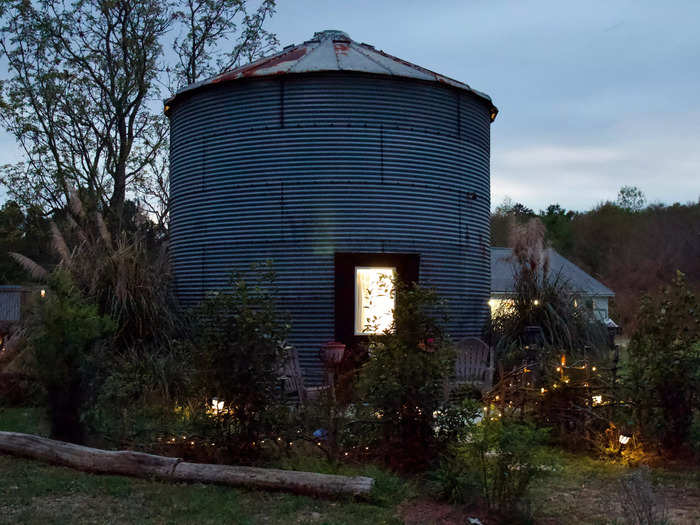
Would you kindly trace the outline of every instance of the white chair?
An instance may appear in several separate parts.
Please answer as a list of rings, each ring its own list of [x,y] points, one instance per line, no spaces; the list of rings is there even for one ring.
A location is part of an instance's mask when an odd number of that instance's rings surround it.
[[[488,390],[492,387],[494,371],[494,356],[493,351],[485,342],[478,338],[474,337],[468,337],[459,341],[456,345],[457,353],[455,365],[455,376],[452,381],[450,386],[450,390],[454,390],[458,386],[466,384],[470,384],[480,389],[482,392]]]

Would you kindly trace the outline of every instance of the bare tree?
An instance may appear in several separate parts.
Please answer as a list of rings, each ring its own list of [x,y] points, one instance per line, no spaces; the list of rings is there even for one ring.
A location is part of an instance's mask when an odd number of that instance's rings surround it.
[[[159,152],[167,137],[162,126],[154,125],[157,117],[149,111],[148,104],[157,93],[154,82],[158,75],[158,63],[162,53],[160,41],[170,25],[170,18],[157,0],[117,1],[82,0],[70,5],[54,0],[46,0],[36,5],[21,0],[8,5],[0,43],[12,75],[6,83],[1,118],[7,129],[15,136],[25,155],[25,162],[5,169],[2,176],[4,184],[25,203],[37,200],[49,210],[60,208],[67,200],[69,189],[76,186],[93,205],[106,210],[115,218],[120,218],[128,186],[143,176],[144,169]]]
[[[74,187],[88,207],[102,210],[116,229],[123,219],[125,199],[133,199],[163,226],[168,215],[168,127],[159,102],[167,73],[173,70],[180,85],[191,83],[222,68],[229,68],[273,49],[278,40],[262,28],[274,11],[275,0],[263,0],[258,8],[249,13],[246,0],[188,0],[183,7],[176,7],[167,0],[79,0],[69,3],[59,0],[6,0],[1,3],[0,51],[8,63],[9,77],[3,81],[0,102],[0,122],[16,138],[24,157],[20,163],[0,167],[0,179],[12,197],[24,206],[39,205],[48,213],[64,208]],[[177,54],[175,66],[168,67],[164,49],[172,44]],[[230,51],[216,52],[230,43]]]
[[[179,58],[175,70],[179,87],[191,84],[211,75],[239,66],[243,61],[251,62],[272,50],[279,44],[275,35],[264,30],[264,23],[275,13],[275,0],[263,0],[255,11],[249,12],[246,0],[186,0],[180,8],[175,11],[175,16],[185,29],[185,34],[175,39],[174,48]],[[231,50],[221,50],[221,41],[231,44]]]

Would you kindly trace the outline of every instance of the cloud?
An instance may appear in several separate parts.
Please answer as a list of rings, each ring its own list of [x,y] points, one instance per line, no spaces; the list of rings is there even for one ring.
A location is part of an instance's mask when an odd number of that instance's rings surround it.
[[[540,144],[537,137],[528,137],[529,146],[507,146],[515,142],[512,138],[504,145],[494,144],[492,151],[492,206],[498,205],[505,195],[534,209],[543,209],[556,202],[569,209],[584,210],[606,200],[614,200],[620,187],[624,185],[638,186],[646,193],[649,202],[661,202],[665,203],[697,201],[700,196],[700,131],[698,115],[688,114],[683,118],[638,118],[620,123],[604,134],[590,137],[579,136],[580,145],[563,144],[552,141],[551,137],[541,137],[542,141],[549,139],[548,143]]]
[[[572,165],[585,166],[592,166],[604,164],[620,159],[623,154],[619,151],[609,148],[583,147],[572,147],[548,145],[522,148],[502,152],[498,160],[502,169],[531,168],[539,168],[545,165],[552,168],[559,167],[568,167]]]

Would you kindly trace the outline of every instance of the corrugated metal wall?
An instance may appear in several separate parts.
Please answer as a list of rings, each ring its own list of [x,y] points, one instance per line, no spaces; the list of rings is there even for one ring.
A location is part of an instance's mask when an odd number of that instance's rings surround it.
[[[21,298],[23,291],[19,288],[15,289],[0,289],[0,321],[19,321],[21,318]]]
[[[489,106],[472,94],[439,84],[350,73],[334,73],[238,81],[196,92],[176,105],[171,111],[171,250],[177,293],[184,306],[196,303],[204,291],[225,285],[232,270],[247,270],[252,262],[273,258],[277,272],[281,306],[292,314],[292,343],[299,349],[303,368],[312,377],[318,377],[318,348],[334,336],[334,252],[420,253],[420,282],[435,287],[450,303],[450,330],[455,337],[479,333],[487,315],[490,277],[489,230],[490,189],[489,170]]]

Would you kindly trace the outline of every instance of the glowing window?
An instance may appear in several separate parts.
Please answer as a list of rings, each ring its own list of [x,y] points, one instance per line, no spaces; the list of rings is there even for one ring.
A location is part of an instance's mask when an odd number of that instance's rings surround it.
[[[514,309],[514,301],[511,299],[506,299],[492,298],[488,301],[491,311],[491,318],[495,318],[501,315],[513,313],[512,312]]]
[[[391,327],[393,320],[393,311],[395,304],[393,281],[396,275],[396,267],[355,267],[355,335],[363,335],[380,334]]]

